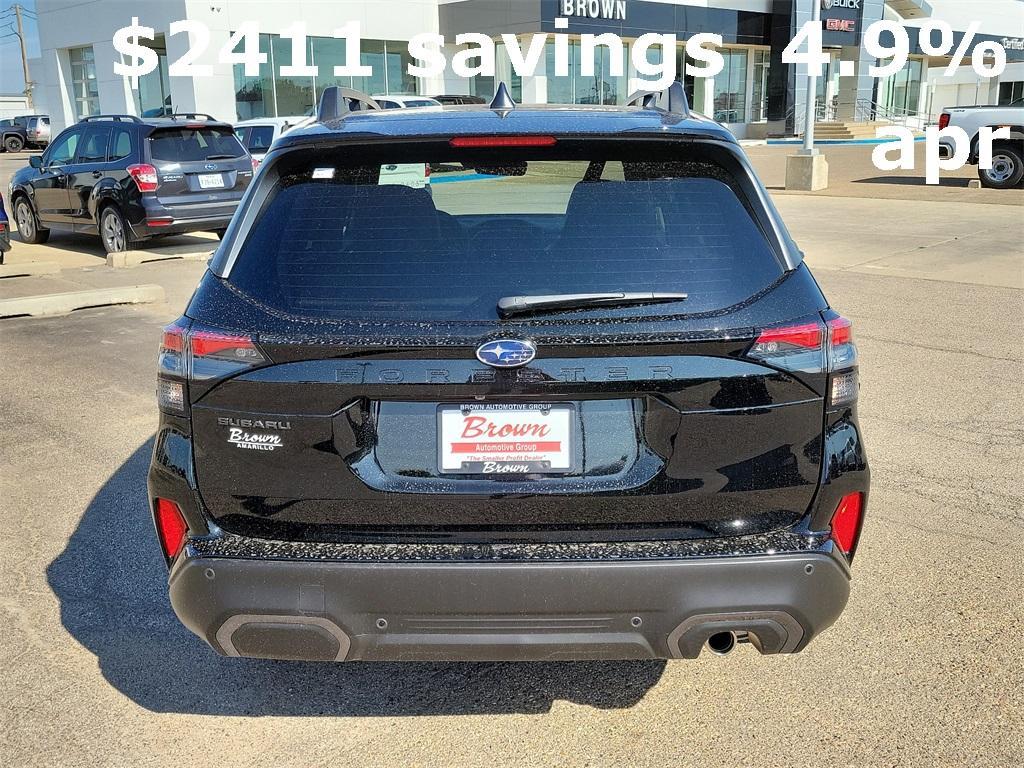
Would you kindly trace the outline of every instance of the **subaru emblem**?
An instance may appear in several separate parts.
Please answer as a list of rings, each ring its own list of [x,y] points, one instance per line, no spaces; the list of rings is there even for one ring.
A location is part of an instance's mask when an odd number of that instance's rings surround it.
[[[207,164],[204,166],[205,170],[212,171],[216,170],[218,166],[215,164]]]
[[[487,365],[498,368],[511,368],[524,366],[531,362],[536,356],[536,346],[529,341],[502,339],[482,344],[475,352],[479,361]]]

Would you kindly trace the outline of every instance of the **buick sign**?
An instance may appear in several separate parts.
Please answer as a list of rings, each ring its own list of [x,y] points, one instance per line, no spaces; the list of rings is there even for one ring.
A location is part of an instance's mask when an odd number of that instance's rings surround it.
[[[514,368],[526,365],[536,357],[536,347],[532,342],[519,340],[502,339],[482,344],[476,351],[476,356],[481,363],[498,368]]]

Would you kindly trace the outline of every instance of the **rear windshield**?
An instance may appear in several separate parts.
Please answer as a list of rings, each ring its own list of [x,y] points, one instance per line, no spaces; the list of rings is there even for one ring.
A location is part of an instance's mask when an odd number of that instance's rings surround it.
[[[496,306],[501,297],[604,292],[685,292],[688,300],[669,304],[585,310],[585,315],[632,317],[714,311],[740,303],[778,279],[784,271],[735,179],[721,166],[700,157],[631,142],[612,144],[599,154],[581,140],[573,145],[529,150],[442,150],[424,155],[375,149],[283,159],[282,175],[240,251],[228,279],[237,288],[262,303],[293,315],[328,319],[477,320],[497,318]]]
[[[245,154],[245,151],[232,132],[210,128],[183,128],[165,129],[154,132],[150,137],[150,150],[152,159],[182,162],[237,158]]]
[[[274,127],[270,125],[261,125],[259,126],[248,126],[237,128],[236,133],[241,142],[250,153],[265,153],[269,150],[274,138]]]

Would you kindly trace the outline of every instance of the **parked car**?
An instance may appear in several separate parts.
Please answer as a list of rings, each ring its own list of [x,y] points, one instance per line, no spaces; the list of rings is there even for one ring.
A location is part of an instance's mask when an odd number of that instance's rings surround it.
[[[259,165],[275,140],[292,128],[314,122],[314,118],[309,116],[256,118],[236,123],[234,127],[236,135],[241,143],[249,152],[253,160],[254,168]]]
[[[19,121],[19,118],[9,118],[0,121],[0,145],[4,151],[11,152],[20,152],[28,143],[27,129],[24,121]]]
[[[148,476],[149,504],[169,576],[170,602],[183,624],[223,655],[315,660],[688,658],[748,640],[762,653],[796,653],[836,620],[845,606],[868,493],[869,471],[857,415],[858,363],[850,322],[830,307],[743,151],[728,130],[688,110],[682,85],[617,108],[514,107],[503,85],[491,109],[447,108],[443,113],[346,112],[342,99],[324,95],[318,125],[291,131],[276,142],[183,315],[164,330],[158,361],[159,425]],[[392,164],[465,164],[478,172],[428,191],[381,182],[381,167]]]
[[[982,127],[998,128],[1008,126],[1011,132],[1010,138],[993,142],[992,166],[988,169],[979,168],[978,175],[983,186],[996,189],[1008,189],[1016,187],[1024,180],[1024,98],[1008,105],[996,106],[959,106],[945,109],[940,116],[939,129],[952,126],[962,128],[971,140],[968,164],[978,165],[980,160],[978,139]],[[957,142],[950,136],[943,136],[940,140],[940,156],[944,158],[954,157]]]
[[[428,108],[437,111],[441,110],[442,104],[438,101],[429,97],[410,95],[375,95],[371,98],[376,101],[380,108],[385,110],[409,108]]]
[[[50,143],[51,133],[50,119],[48,115],[33,115],[27,116],[26,125],[26,132],[28,144],[35,148],[44,148]]]
[[[125,115],[92,116],[61,132],[42,155],[29,158],[30,166],[19,170],[12,178],[11,199],[19,231],[26,243],[46,242],[52,229],[98,234],[107,253],[130,249],[135,242],[151,237],[207,230],[223,233],[253,176],[252,160],[235,136],[231,126],[204,115],[188,114],[146,119]]]
[[[487,100],[479,96],[460,94],[455,94],[451,95],[438,95],[431,98],[446,106],[473,105],[482,105],[487,103]]]
[[[5,253],[11,250],[10,229],[10,223],[6,211],[2,196],[0,196],[0,266],[4,263]]]

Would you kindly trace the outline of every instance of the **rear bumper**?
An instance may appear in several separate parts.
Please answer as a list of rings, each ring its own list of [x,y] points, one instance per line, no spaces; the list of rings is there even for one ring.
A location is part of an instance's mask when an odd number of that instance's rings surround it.
[[[138,206],[139,218],[130,222],[135,237],[144,237],[226,229],[238,205],[238,200],[227,203],[213,203],[203,210],[203,206],[196,205],[184,206],[165,206],[147,198],[142,206]]]
[[[827,543],[822,549],[781,554],[630,561],[498,562],[335,562],[203,556],[190,545],[170,571],[170,602],[181,621],[219,653],[230,656],[314,660],[490,660],[695,658],[710,635],[723,631],[745,632],[761,653],[797,653],[839,617],[849,596],[849,569]]]

